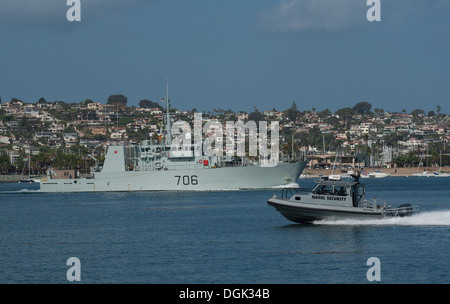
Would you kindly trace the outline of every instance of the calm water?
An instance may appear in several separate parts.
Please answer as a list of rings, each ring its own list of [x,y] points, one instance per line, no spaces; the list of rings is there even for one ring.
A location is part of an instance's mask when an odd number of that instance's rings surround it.
[[[365,275],[370,267],[365,264],[370,257],[379,257],[381,264],[381,283],[450,283],[450,178],[390,178],[365,181],[369,197],[376,196],[395,206],[404,203],[419,204],[421,209],[419,214],[410,218],[364,222],[352,221],[329,222],[310,225],[293,224],[265,203],[275,191],[178,192],[59,194],[45,194],[37,192],[38,185],[0,184],[0,283],[67,283],[66,274],[70,267],[66,265],[68,257],[78,257],[81,262],[81,283],[369,283]],[[313,180],[301,180],[302,186],[311,187]]]

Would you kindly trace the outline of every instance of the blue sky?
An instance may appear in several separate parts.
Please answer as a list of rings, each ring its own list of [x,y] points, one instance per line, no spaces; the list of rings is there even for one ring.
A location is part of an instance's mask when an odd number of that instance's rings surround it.
[[[160,100],[165,94],[165,84],[168,77],[172,106],[179,109],[193,109],[207,111],[217,108],[248,111],[273,109],[286,110],[295,101],[299,109],[335,110],[364,101],[389,111],[435,110],[441,104],[443,112],[448,112],[450,104],[450,2],[443,0],[381,0],[381,22],[368,22],[366,18],[368,7],[365,0],[130,0],[81,0],[81,22],[68,22],[66,0],[0,0],[0,95],[4,103],[15,97],[27,102],[35,102],[42,96],[48,101],[78,102],[88,99],[104,103],[111,94],[122,94],[128,97],[128,105],[137,105],[140,99]]]

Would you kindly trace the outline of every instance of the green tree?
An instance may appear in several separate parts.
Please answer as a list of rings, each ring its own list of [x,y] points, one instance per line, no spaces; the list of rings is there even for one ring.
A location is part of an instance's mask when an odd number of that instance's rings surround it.
[[[397,165],[397,167],[404,167],[406,165],[407,161],[405,155],[399,155],[393,159],[393,163]]]
[[[366,102],[358,102],[353,108],[356,114],[366,115],[371,113],[370,111],[372,107],[372,106],[370,103]]]
[[[35,168],[42,168],[46,169],[52,162],[53,151],[43,152],[47,149],[42,148],[45,147],[49,148],[48,147],[48,146],[44,146],[40,147],[41,152],[31,158],[32,160],[32,167]]]
[[[345,130],[346,129],[348,128],[348,124],[352,119],[355,114],[355,112],[352,108],[346,107],[347,108],[343,108],[336,111],[335,114],[339,116],[339,120],[340,118],[343,122],[345,126]]]
[[[442,107],[439,105],[437,105],[436,108],[436,117],[435,115],[436,122],[439,122],[442,117],[446,115],[442,114],[441,113]]]
[[[424,115],[425,113],[425,111],[421,109],[417,109],[413,110],[410,114],[414,116]]]
[[[294,100],[291,107],[282,113],[291,121],[295,121],[300,113],[297,108],[296,102]]]
[[[108,97],[107,104],[121,107],[126,107],[128,99],[124,95],[118,94],[114,95],[112,95]]]
[[[299,111],[293,108],[290,108],[284,112],[285,116],[287,116],[290,121],[294,121],[298,118],[297,117],[300,113]]]
[[[415,166],[419,164],[420,160],[415,151],[410,151],[406,156],[406,164],[409,164],[411,166]]]
[[[254,107],[254,112],[251,112],[248,116],[248,121],[255,121],[258,127],[258,125],[259,121],[263,121],[265,120],[265,116],[261,113],[255,108]]]
[[[4,110],[0,110],[0,121],[2,121],[7,122],[12,121],[14,120],[14,116],[12,115],[8,115]]]
[[[139,105],[141,108],[148,108],[146,109],[155,108],[162,108],[159,104],[150,100],[144,99],[142,100],[140,100]]]
[[[331,116],[332,112],[328,109],[326,109],[318,113],[319,117],[321,117],[322,118]]]
[[[7,155],[2,153],[1,155],[0,153],[0,174],[8,174],[10,170],[14,169],[14,168],[11,164],[8,156]]]
[[[121,127],[125,127],[127,124],[135,122],[133,121],[135,120],[131,117],[121,117],[118,121],[118,125]]]
[[[442,109],[440,105],[437,105],[436,108],[436,112],[438,116],[439,116]]]
[[[374,108],[374,111],[376,115],[381,116],[384,114],[384,110],[380,108]]]
[[[288,136],[286,140],[282,146],[282,150],[283,154],[288,155],[290,155],[291,158],[299,152],[299,148],[298,145],[295,144],[295,140],[294,142],[294,146],[292,140],[292,136]],[[294,155],[291,154],[294,153]]]
[[[84,160],[80,156],[73,154],[69,154],[61,153],[57,155],[53,161],[53,162],[52,166],[58,169],[76,169],[80,168],[83,164]]]
[[[325,122],[330,124],[334,126],[335,127],[339,127],[340,123],[339,119],[337,117],[333,116],[332,116],[325,119]]]
[[[15,97],[13,97],[10,102],[11,103],[15,103],[22,102],[22,101]]]
[[[440,155],[436,150],[432,150],[434,151],[431,151],[431,160],[432,160],[434,164],[439,164],[440,162]]]

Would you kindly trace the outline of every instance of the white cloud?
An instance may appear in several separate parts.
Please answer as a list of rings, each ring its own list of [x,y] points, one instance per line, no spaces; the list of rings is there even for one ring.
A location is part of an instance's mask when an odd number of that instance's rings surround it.
[[[290,32],[299,33],[338,32],[370,25],[365,16],[369,7],[366,0],[281,0],[276,7],[262,12],[259,16],[257,27],[266,31],[276,33],[283,33]],[[393,25],[402,24],[413,21],[419,21],[425,18],[431,18],[441,12],[450,9],[450,4],[448,0],[381,0],[381,22]]]
[[[301,32],[316,31],[333,32],[348,29],[356,24],[360,24],[365,20],[367,7],[364,0],[282,0],[278,6],[271,10],[264,12],[260,15],[258,26],[267,31],[274,32]]]
[[[40,28],[58,30],[65,30],[70,28],[70,22],[67,21],[66,16],[67,10],[71,7],[66,4],[67,0],[0,0],[0,27],[17,29]],[[105,19],[112,18],[116,18],[122,16],[127,9],[134,7],[145,2],[147,0],[129,0],[125,1],[115,0],[80,0],[81,4],[81,10],[82,22],[94,22]]]

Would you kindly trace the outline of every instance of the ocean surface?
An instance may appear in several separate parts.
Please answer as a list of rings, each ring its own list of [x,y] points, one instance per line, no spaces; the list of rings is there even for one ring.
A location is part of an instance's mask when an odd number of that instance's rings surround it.
[[[367,198],[376,197],[394,206],[406,203],[420,206],[420,212],[409,218],[388,219],[364,221],[348,220],[321,222],[307,225],[292,223],[267,204],[267,199],[280,190],[201,192],[88,193],[74,194],[39,194],[38,184],[0,184],[0,283],[204,283],[242,284],[351,283],[373,284],[378,283],[450,283],[450,178],[391,177],[383,179],[365,179]],[[369,282],[367,274],[373,264],[367,262],[372,257],[379,258],[378,271],[380,281]],[[313,187],[314,179],[301,179],[301,187]],[[79,282],[68,282],[68,274],[80,273]],[[74,264],[66,262],[72,257],[79,258],[78,268],[72,273]]]

